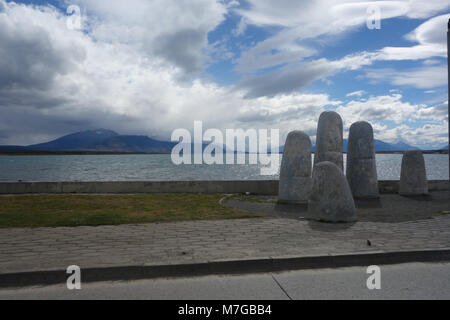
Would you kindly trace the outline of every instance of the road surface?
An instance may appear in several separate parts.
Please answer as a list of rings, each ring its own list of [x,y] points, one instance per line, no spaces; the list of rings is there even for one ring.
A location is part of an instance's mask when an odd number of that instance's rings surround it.
[[[411,263],[385,266],[381,266],[381,290],[368,290],[367,281],[370,275],[365,267],[356,267],[337,269],[306,270],[266,274],[257,274],[233,276],[210,276],[190,278],[141,280],[128,282],[109,282],[82,284],[81,290],[68,290],[66,284],[53,286],[10,289],[0,289],[0,299],[187,299],[191,300],[216,299],[229,299],[233,300],[248,299],[267,299],[271,300],[284,299],[434,299],[450,299],[450,263]]]

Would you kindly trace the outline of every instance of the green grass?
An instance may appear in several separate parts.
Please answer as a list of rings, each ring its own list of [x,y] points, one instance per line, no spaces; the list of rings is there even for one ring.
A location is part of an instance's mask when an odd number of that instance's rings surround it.
[[[180,194],[148,194],[144,195],[40,195],[18,196],[0,196],[0,228],[34,227],[87,226],[130,224],[165,222],[193,220],[228,219],[250,218],[263,216],[241,211],[220,205],[219,201],[224,195]]]
[[[255,203],[277,203],[277,199],[273,198],[265,197],[260,197],[256,196],[239,194],[234,194],[236,195],[231,196],[231,199]]]

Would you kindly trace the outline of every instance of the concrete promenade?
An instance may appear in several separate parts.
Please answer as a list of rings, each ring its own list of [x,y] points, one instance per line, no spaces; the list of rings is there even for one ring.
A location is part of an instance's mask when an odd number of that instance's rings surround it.
[[[272,268],[279,261],[286,264],[277,268],[290,270],[289,263],[293,263],[292,268],[297,269],[296,258],[323,257],[311,262],[311,267],[333,267],[332,262],[343,263],[338,259],[330,262],[326,257],[344,255],[343,260],[360,255],[362,265],[378,261],[368,259],[364,254],[368,253],[378,255],[388,253],[416,251],[405,260],[420,261],[428,259],[427,251],[441,250],[440,255],[449,255],[450,241],[450,214],[442,213],[416,220],[396,221],[370,219],[351,224],[328,224],[287,217],[273,216],[265,218],[238,220],[197,221],[135,225],[65,228],[7,229],[0,229],[0,286],[24,285],[42,282],[44,276],[35,272],[51,271],[46,282],[54,283],[66,277],[65,270],[70,265],[77,265],[84,269],[97,269],[89,275],[91,281],[105,270],[116,273],[109,278],[104,272],[100,280],[154,277],[161,275],[171,275],[171,265],[175,275],[180,269],[183,276],[207,273],[237,273],[248,271],[266,271],[268,262]],[[145,267],[155,267],[158,272],[145,275]],[[448,210],[449,202],[441,198],[439,205]],[[417,206],[412,199],[409,206]],[[394,254],[386,258],[396,260]],[[407,215],[408,204],[403,208]]]

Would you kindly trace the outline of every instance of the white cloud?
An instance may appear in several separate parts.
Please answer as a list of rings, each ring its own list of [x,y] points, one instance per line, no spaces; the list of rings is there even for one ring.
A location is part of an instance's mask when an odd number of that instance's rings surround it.
[[[431,119],[437,121],[448,121],[448,101],[432,106],[418,110],[416,117],[422,119]]]
[[[414,128],[407,125],[402,125],[389,129],[386,126],[382,127],[374,126],[374,134],[376,138],[387,142],[394,143],[402,141],[414,146],[427,150],[440,147],[448,143],[448,127],[446,123],[442,123],[440,124],[426,124],[418,128]]]
[[[305,94],[301,95],[292,94],[270,98],[244,99],[246,92],[220,86],[205,79],[198,79],[191,82],[179,82],[179,67],[169,67],[165,56],[150,56],[152,53],[137,47],[135,43],[124,43],[125,39],[118,37],[115,43],[98,35],[95,28],[104,24],[93,24],[91,33],[66,29],[66,16],[54,8],[25,6],[1,2],[6,9],[0,13],[0,37],[2,41],[1,56],[10,60],[0,65],[0,87],[0,136],[2,143],[25,144],[40,142],[43,137],[52,138],[75,131],[100,127],[110,128],[126,134],[146,134],[167,140],[173,129],[182,127],[191,128],[195,120],[203,120],[208,127],[227,128],[252,126],[257,128],[271,126],[285,130],[301,127],[311,131],[315,124],[318,113],[328,105],[336,104],[326,95]]]
[[[446,67],[443,65],[438,66],[428,67],[423,67],[411,69],[405,71],[401,71],[392,69],[372,69],[366,71],[366,77],[374,81],[375,83],[381,81],[389,81],[391,84],[401,86],[410,86],[421,89],[427,89],[434,88],[446,85],[448,80]]]
[[[446,85],[448,80],[446,68],[442,63],[440,58],[447,57],[447,39],[446,41],[447,24],[450,14],[444,14],[430,19],[423,23],[410,33],[405,36],[408,40],[419,44],[409,47],[386,47],[380,50],[378,55],[374,60],[391,60],[395,61],[406,60],[423,60],[423,66],[406,70],[382,69],[374,69],[366,71],[366,77],[374,81],[389,81],[391,84],[401,86],[409,86],[421,89],[430,89]],[[427,7],[431,10],[436,7],[432,3]]]
[[[447,46],[446,41],[447,23],[450,17],[450,14],[444,14],[430,19],[418,27],[412,32],[405,37],[409,40],[420,44],[410,47],[386,47],[381,50],[382,55],[382,59],[389,60],[412,60],[425,59],[433,57],[447,57]]]
[[[228,0],[227,4],[227,8],[230,8],[240,6],[240,3],[238,1],[234,0]]]
[[[245,17],[247,23],[262,26],[272,25],[282,27],[281,31],[250,50],[247,54],[255,58],[261,55],[268,55],[272,49],[288,52],[304,50],[292,50],[297,47],[302,48],[297,41],[325,36],[331,36],[355,29],[366,24],[369,17],[367,10],[371,5],[379,8],[381,13],[381,19],[387,19],[396,17],[427,18],[438,12],[450,7],[450,0],[432,0],[425,3],[416,0],[392,1],[372,1],[372,2],[352,0],[344,2],[336,0],[301,1],[282,0],[276,2],[269,0],[249,0],[249,9],[237,9],[238,13]],[[408,48],[385,48],[383,52],[387,59],[399,59],[399,56],[407,53],[413,56],[434,54],[441,55],[441,47],[435,42],[435,38],[442,21],[446,17],[442,16],[433,19],[416,29],[411,39],[420,43],[421,47],[413,49],[413,53],[406,52]],[[245,59],[239,63],[244,66],[249,59]],[[243,68],[238,65],[238,70]],[[298,58],[303,57],[299,54]]]
[[[357,96],[360,97],[365,94],[367,93],[363,90],[359,90],[359,91],[352,92],[347,94],[346,96],[349,97]]]
[[[304,1],[281,0],[276,2],[269,0],[248,0],[250,8],[246,10],[241,9],[237,11],[247,18],[251,23],[259,26],[270,25],[274,25],[286,27],[294,27],[299,26],[306,27],[305,35],[314,37],[329,32],[333,32],[337,29],[341,31],[346,28],[365,23],[368,17],[367,8],[372,5],[379,6],[383,19],[402,16],[426,17],[446,8],[450,5],[449,1],[432,0],[429,5],[422,6],[418,6],[418,1],[367,1],[349,0],[344,2],[337,0],[319,0],[312,2]]]
[[[426,59],[428,60],[423,61],[423,65],[428,66],[436,65],[442,63],[437,59]]]
[[[288,64],[277,70],[261,76],[254,76],[246,77],[239,83],[238,88],[243,88],[247,90],[246,97],[251,98],[266,96],[275,96],[278,94],[287,94],[298,91],[315,81],[320,79],[324,79],[341,71],[356,70],[366,65],[370,65],[376,57],[377,53],[360,52],[362,53],[348,55],[338,60],[331,61],[324,58],[316,60],[293,63]]]
[[[375,138],[384,141],[392,143],[403,141],[415,146],[427,149],[431,149],[435,147],[440,147],[449,140],[447,135],[448,129],[447,125],[448,117],[447,102],[432,106],[413,104],[403,100],[403,96],[397,92],[390,95],[378,96],[372,96],[368,99],[364,101],[358,100],[354,100],[338,107],[336,111],[342,116],[346,130],[356,121],[367,121],[371,123],[374,129]],[[395,123],[394,127],[389,128],[387,123]],[[425,123],[422,125],[417,125],[420,123]]]
[[[355,100],[350,101],[344,106],[337,107],[337,112],[340,113],[343,118],[345,123],[350,124],[354,122],[363,120],[372,122],[391,121],[399,124],[412,118],[415,113],[419,110],[420,106],[411,104],[408,102],[402,102],[402,94],[390,94],[392,95],[378,96],[372,96],[365,101]]]
[[[238,36],[240,36],[244,34],[247,28],[247,24],[245,18],[241,18],[240,21],[235,29],[232,31],[233,35]]]
[[[206,78],[195,78],[208,61],[207,53],[214,59],[230,58],[227,46],[220,42],[208,46],[207,35],[224,21],[227,11],[240,5],[235,2],[201,0],[191,1],[167,0],[95,1],[80,0],[74,1],[87,11],[88,17],[84,30],[79,31],[66,29],[66,15],[52,7],[18,5],[0,0],[0,143],[27,144],[52,138],[75,131],[100,127],[110,128],[126,134],[146,134],[167,140],[173,129],[183,127],[191,129],[194,120],[204,120],[206,127],[229,128],[282,128],[282,135],[293,129],[303,130],[314,136],[319,114],[324,110],[343,104],[326,94],[302,94],[298,91],[313,80],[325,78],[340,71],[356,70],[379,59],[379,53],[361,52],[333,60],[316,58],[307,63],[301,59],[316,54],[318,49],[298,42],[299,37],[306,38],[354,29],[363,5],[340,7],[337,1],[299,2],[262,2],[260,13],[244,14],[245,23],[278,24],[284,26],[282,31],[243,53],[237,63],[237,70],[247,75],[240,86],[222,87]],[[441,108],[433,106],[419,113],[421,107],[403,101],[401,96],[370,97],[363,106],[364,101],[349,102],[341,110],[346,121],[362,118],[373,119],[380,122],[388,116],[398,122],[408,118],[427,117]],[[327,25],[326,18],[317,16],[328,11],[323,9],[328,4],[336,6],[335,11],[343,15],[335,24]],[[267,78],[253,77],[256,71],[282,64],[277,72],[267,74]],[[397,4],[390,3],[386,14],[397,14]],[[441,127],[436,124],[436,128],[424,129],[429,137]],[[426,4],[430,13],[438,7]],[[400,126],[403,134],[413,129]],[[264,5],[275,10],[265,11]],[[406,15],[413,13],[409,8]]]
[[[289,120],[293,118],[299,119],[305,119],[309,121],[314,121],[324,109],[325,106],[337,106],[342,102],[330,100],[329,96],[325,94],[296,94],[292,95],[280,95],[275,98],[261,97],[256,99],[252,99],[245,102],[240,109],[240,120],[257,122],[254,120],[273,122],[281,120]]]
[[[397,17],[420,18],[427,18],[445,9],[450,7],[450,1],[428,1],[424,5],[415,0],[393,1],[374,1],[370,2],[353,0],[344,2],[335,0],[301,1],[284,0],[280,1],[260,0],[249,0],[249,9],[235,9],[245,20],[246,24],[252,24],[258,26],[276,26],[280,28],[278,32],[241,53],[240,57],[235,60],[236,64],[235,70],[245,75],[242,85],[246,87],[252,87],[248,96],[260,96],[265,89],[269,95],[294,91],[316,80],[325,78],[336,71],[325,58],[308,61],[308,66],[303,70],[297,70],[307,64],[302,62],[305,58],[317,55],[319,47],[334,36],[343,34],[365,25],[370,16],[366,10],[371,6],[377,6],[380,10],[382,20]],[[408,35],[408,39],[419,44],[409,47],[386,47],[369,55],[364,53],[354,55],[368,59],[363,63],[357,63],[350,70],[355,70],[364,65],[368,65],[375,61],[382,60],[426,59],[432,57],[442,57],[447,55],[447,49],[443,39],[446,29],[446,22],[450,15],[441,15],[425,22]],[[275,68],[275,71],[258,77],[253,75],[268,68]],[[425,88],[441,80],[439,76],[439,80],[427,82]],[[282,87],[279,82],[287,85],[285,90],[277,90]],[[258,93],[253,92],[256,85]],[[342,72],[349,68],[341,68]]]
[[[299,44],[292,36],[292,32],[288,30],[287,32],[280,32],[277,36],[269,38],[260,42],[248,50],[242,52],[240,57],[236,61],[237,65],[234,69],[240,73],[253,73],[259,70],[293,62],[297,62],[306,57],[314,55],[317,51],[311,47]]]
[[[429,0],[425,1],[421,0],[405,0],[408,4],[409,11],[407,15],[409,18],[418,19],[422,19],[430,17],[450,8],[450,0]]]
[[[175,66],[188,75],[192,75],[202,71],[205,66],[203,50],[207,48],[208,43],[207,34],[214,29],[225,20],[225,16],[228,11],[226,4],[220,1],[200,0],[181,1],[177,0],[131,0],[127,1],[117,0],[77,0],[69,2],[77,4],[88,14],[91,29],[89,35],[98,41],[130,46],[152,59],[157,58],[167,62],[169,66]]]

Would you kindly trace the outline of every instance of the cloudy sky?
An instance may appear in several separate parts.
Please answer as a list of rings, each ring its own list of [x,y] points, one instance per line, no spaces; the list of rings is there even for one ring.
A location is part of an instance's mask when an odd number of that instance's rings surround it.
[[[404,141],[423,148],[440,147],[447,144],[447,61],[446,32],[450,9],[450,0],[348,1],[326,0],[101,0],[10,1],[0,0],[0,144],[32,144],[77,131],[100,128],[111,129],[123,134],[144,134],[167,141],[175,128],[192,128],[195,120],[202,120],[206,128],[280,128],[283,137],[292,129],[305,130],[314,140],[318,117],[323,110],[336,110],[343,117],[346,131],[353,121],[366,120],[373,124],[376,138],[390,142]],[[368,28],[376,11],[381,13],[380,29]]]

